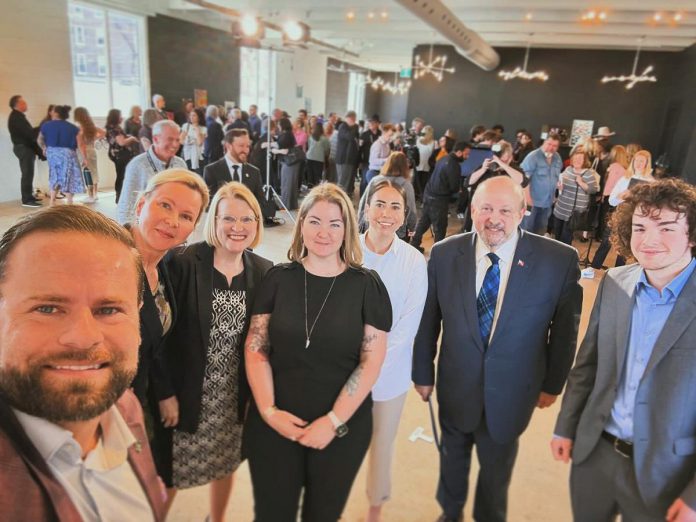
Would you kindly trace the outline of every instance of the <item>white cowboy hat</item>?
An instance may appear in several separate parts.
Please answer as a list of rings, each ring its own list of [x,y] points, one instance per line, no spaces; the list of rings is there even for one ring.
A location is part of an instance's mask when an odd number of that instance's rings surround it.
[[[593,138],[601,138],[613,136],[617,133],[611,132],[609,127],[604,126],[599,128],[597,134],[594,135]]]

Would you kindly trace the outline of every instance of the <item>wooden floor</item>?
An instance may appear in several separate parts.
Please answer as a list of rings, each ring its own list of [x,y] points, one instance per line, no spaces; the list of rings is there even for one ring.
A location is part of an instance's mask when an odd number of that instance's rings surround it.
[[[549,449],[549,443],[558,409],[558,401],[552,408],[536,411],[527,431],[523,435],[510,491],[509,522],[562,522],[571,521],[568,488],[568,466],[552,460]],[[433,522],[441,512],[434,498],[438,475],[438,455],[435,445],[421,441],[409,442],[409,436],[417,427],[424,427],[426,434],[431,435],[428,407],[414,392],[410,390],[399,429],[396,444],[392,499],[384,508],[384,522]],[[179,492],[176,498],[168,520],[172,522],[203,522],[208,512],[208,495],[207,486]],[[244,463],[237,472],[227,517],[228,521],[247,522],[253,520],[253,502],[248,468]],[[263,243],[255,252],[276,262],[285,261],[293,224],[288,218],[285,225],[266,230]],[[365,465],[355,481],[342,521],[363,522],[368,505],[365,493]],[[599,270],[595,280],[581,279],[584,293],[581,335],[583,335],[601,275]],[[32,211],[23,208],[17,203],[0,203],[0,228],[3,232],[19,217]],[[113,192],[101,192],[99,201],[94,208],[112,217],[116,215]],[[456,233],[461,225],[455,217],[450,216],[448,234]],[[582,257],[587,249],[587,243],[578,242],[576,246]],[[467,502],[466,520],[471,520],[471,502]],[[429,251],[431,239],[427,233],[423,245]],[[201,240],[201,225],[194,234],[193,240]],[[606,262],[613,266],[614,257],[613,252]],[[475,485],[475,476],[471,475],[472,490]]]

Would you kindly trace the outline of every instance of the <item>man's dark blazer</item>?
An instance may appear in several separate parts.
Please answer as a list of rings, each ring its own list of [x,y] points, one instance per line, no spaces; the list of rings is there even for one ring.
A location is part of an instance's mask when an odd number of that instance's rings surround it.
[[[336,155],[335,161],[337,165],[346,164],[357,166],[360,159],[358,144],[359,140],[359,130],[357,124],[350,126],[347,122],[343,122],[339,127],[338,131]]]
[[[580,275],[576,250],[554,240],[519,231],[519,237],[498,319],[489,347],[485,350],[479,331],[476,301],[476,284],[475,233],[469,233],[452,236],[434,245],[428,265],[429,287],[425,308],[415,343],[413,361],[413,380],[416,385],[433,385],[435,381],[434,361],[438,351],[438,337],[443,330],[438,361],[437,395],[440,407],[439,414],[448,424],[465,433],[474,432],[484,414],[489,432],[494,440],[502,444],[515,440],[526,428],[542,391],[554,395],[561,394],[574,357],[582,302],[582,290],[578,282]]]
[[[180,416],[177,429],[194,433],[199,425],[203,381],[205,372],[212,316],[213,274],[213,248],[203,241],[184,248],[167,256],[176,300],[180,311],[179,318],[168,338],[164,352],[179,403]],[[249,325],[254,297],[264,275],[273,266],[272,262],[246,250],[243,254],[244,276],[246,295],[246,318],[240,348],[242,356],[239,367],[238,384],[239,392],[237,409],[240,423],[244,420],[247,402],[250,396],[244,364],[244,343]]]
[[[259,169],[250,163],[244,163],[241,171],[242,182],[254,195],[261,206],[263,217],[268,218],[273,217],[276,211],[275,204],[266,200],[263,193],[263,184]],[[204,169],[204,179],[209,189],[211,201],[218,189],[228,182],[232,181],[232,176],[227,164],[224,156],[223,158],[213,163],[207,165]]]

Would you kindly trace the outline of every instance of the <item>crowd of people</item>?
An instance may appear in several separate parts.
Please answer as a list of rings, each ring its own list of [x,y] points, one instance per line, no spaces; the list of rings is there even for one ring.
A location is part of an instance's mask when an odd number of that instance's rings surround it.
[[[439,140],[421,117],[410,125],[358,121],[355,113],[308,116],[302,109],[294,121],[279,108],[266,117],[234,108],[222,122],[220,108],[209,105],[204,114],[187,102],[175,122],[158,94],[149,110],[134,108],[124,124],[119,110],[110,110],[105,130],[95,126],[87,111],[63,106],[52,107],[49,119],[34,130],[24,116],[27,106],[21,95],[11,98],[10,130],[22,171],[22,202],[37,204],[30,179],[37,154],[49,160],[51,207],[24,217],[0,238],[0,452],[10,465],[0,467],[0,509],[7,520],[164,520],[178,490],[210,484],[210,522],[223,521],[237,468],[248,458],[256,521],[338,521],[363,460],[367,455],[368,522],[378,522],[392,493],[391,472],[397,430],[410,384],[425,402],[437,387],[441,433],[437,495],[442,522],[462,520],[474,445],[480,465],[473,509],[475,520],[504,521],[518,442],[536,408],[548,408],[567,387],[551,444],[554,459],[573,462],[570,489],[575,520],[610,521],[619,513],[628,519],[684,522],[696,518],[696,430],[693,338],[696,333],[696,189],[678,179],[657,180],[648,150],[609,144],[609,128],[571,149],[565,163],[559,154],[560,138],[550,133],[536,149],[527,130],[518,130],[514,144],[504,139],[504,128],[476,126],[465,141],[449,128]],[[575,359],[583,296],[579,255],[570,243],[579,230],[602,240],[592,265],[601,267],[611,242],[629,265],[610,270],[601,281],[586,334]],[[68,204],[91,185],[96,199],[95,144],[105,138],[117,173],[118,224],[84,205],[56,205],[61,190]],[[277,205],[264,188],[267,177],[280,194],[280,208],[297,213],[285,263],[275,265],[255,252],[263,241],[264,227],[277,225]],[[456,214],[462,230],[446,238],[449,213]],[[430,229],[434,240],[427,263],[420,242]],[[187,242],[200,221],[204,240]],[[15,501],[19,491],[30,503]]]

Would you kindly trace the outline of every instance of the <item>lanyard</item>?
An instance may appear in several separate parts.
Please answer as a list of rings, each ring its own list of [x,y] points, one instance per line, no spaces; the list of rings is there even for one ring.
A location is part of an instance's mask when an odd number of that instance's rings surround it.
[[[160,171],[158,167],[156,165],[151,157],[150,153],[150,149],[146,152],[146,156],[151,167],[154,173],[155,174],[156,174]],[[165,170],[167,167],[167,165],[165,165]]]

